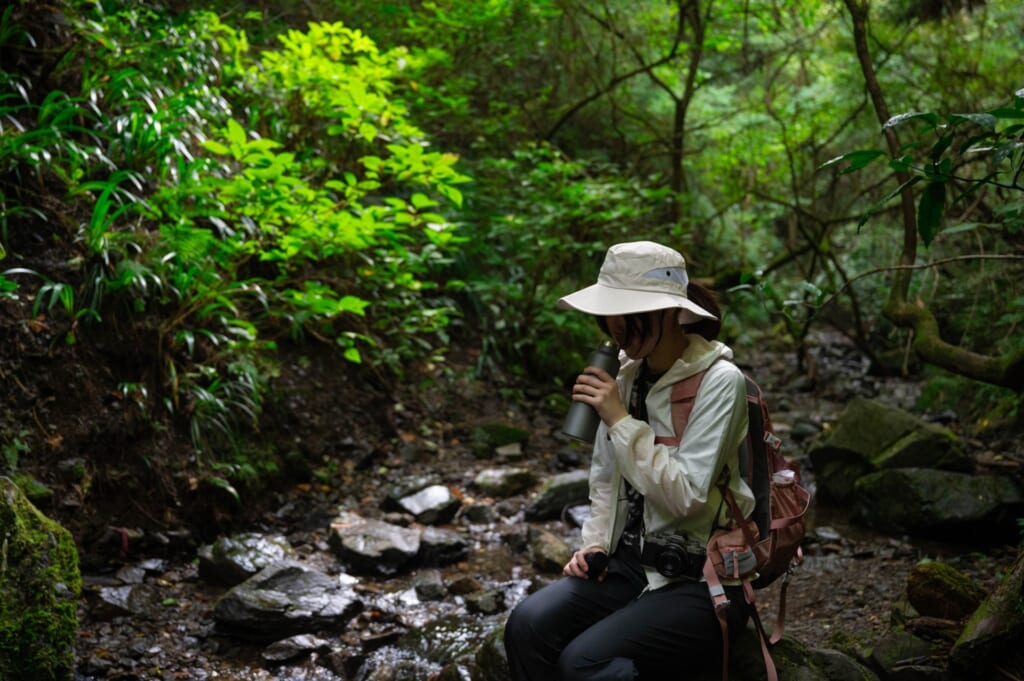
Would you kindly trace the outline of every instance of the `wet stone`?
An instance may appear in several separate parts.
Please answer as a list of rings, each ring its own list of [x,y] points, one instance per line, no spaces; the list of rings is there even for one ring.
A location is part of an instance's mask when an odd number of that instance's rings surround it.
[[[142,584],[133,584],[116,587],[103,587],[90,595],[90,613],[96,620],[106,620],[128,615],[145,618],[151,618],[159,605],[160,595],[154,587]]]
[[[518,494],[526,490],[536,483],[536,476],[527,468],[489,468],[479,472],[473,480],[473,486],[484,494],[495,497],[503,498]]]
[[[330,644],[326,640],[311,635],[301,634],[274,642],[261,652],[261,657],[266,661],[276,663],[291,661],[315,651],[330,651]]]
[[[343,513],[331,522],[329,543],[336,555],[356,574],[390,576],[409,566],[420,550],[421,530],[400,527],[377,520],[367,519],[352,513]]]
[[[420,563],[425,566],[436,567],[447,565],[466,559],[469,552],[469,543],[463,535],[455,531],[432,527],[426,527],[422,534],[420,548]]]
[[[232,586],[247,579],[273,563],[297,556],[286,539],[281,536],[266,536],[256,533],[243,533],[236,535],[222,538],[210,545],[201,548],[198,553],[200,578],[210,583]]]
[[[489,589],[487,590],[479,591],[468,594],[464,597],[467,609],[470,613],[477,613],[489,615],[501,612],[504,608],[504,595],[501,591]]]
[[[400,503],[402,499],[413,495],[429,487],[442,484],[441,476],[434,474],[429,474],[420,476],[411,476],[403,478],[394,484],[388,489],[384,502],[384,507],[389,510],[404,510]]]
[[[241,636],[261,640],[279,639],[283,635],[299,634],[322,630],[342,630],[355,615],[362,610],[363,604],[349,583],[337,577],[331,577],[295,561],[285,561],[268,567],[226,593],[215,606],[214,618],[218,625]]]
[[[444,599],[447,594],[447,590],[445,586],[440,572],[436,570],[425,570],[418,573],[414,580],[414,588],[419,599],[426,601],[439,601]]]
[[[540,521],[558,518],[565,507],[588,502],[589,494],[589,472],[585,470],[577,470],[553,476],[546,481],[527,507],[525,516],[527,521]]]
[[[418,522],[425,524],[442,524],[452,521],[462,503],[449,487],[442,485],[432,485],[399,500],[401,508],[414,516]]]

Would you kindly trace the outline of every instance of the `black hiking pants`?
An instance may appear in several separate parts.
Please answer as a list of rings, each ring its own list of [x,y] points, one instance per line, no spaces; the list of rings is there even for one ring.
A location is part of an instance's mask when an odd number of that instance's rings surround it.
[[[632,565],[613,556],[604,582],[566,577],[527,597],[513,609],[506,624],[504,641],[513,681],[618,681],[679,679],[682,669],[720,668],[722,653],[721,631],[705,582],[681,582],[641,594],[647,582],[638,565]],[[744,627],[749,611],[741,587],[725,587],[732,604],[728,610],[729,633],[733,634]]]

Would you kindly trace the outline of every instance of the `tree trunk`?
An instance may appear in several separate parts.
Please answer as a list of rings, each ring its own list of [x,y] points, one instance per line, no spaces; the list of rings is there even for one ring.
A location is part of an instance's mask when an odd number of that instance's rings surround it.
[[[912,190],[908,187],[900,194],[903,229],[903,245],[900,262],[903,267],[895,271],[889,296],[882,311],[886,318],[900,327],[913,331],[913,350],[923,361],[969,378],[1019,391],[1024,390],[1024,354],[1018,353],[1005,356],[993,356],[983,355],[946,342],[941,338],[937,321],[929,308],[907,301],[917,253],[917,224]],[[894,127],[885,127],[890,115],[872,63],[868,43],[868,20],[870,0],[844,0],[853,23],[855,47],[867,90],[879,121],[883,127],[889,153],[894,159],[900,155],[900,142]],[[896,171],[896,179],[902,185],[911,178],[906,171]]]

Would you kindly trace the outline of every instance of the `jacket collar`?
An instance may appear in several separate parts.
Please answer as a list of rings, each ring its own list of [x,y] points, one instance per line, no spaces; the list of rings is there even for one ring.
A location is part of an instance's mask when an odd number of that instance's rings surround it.
[[[686,334],[689,342],[685,351],[661,377],[654,386],[666,384],[670,385],[709,368],[716,361],[721,358],[729,360],[733,359],[733,353],[729,347],[718,341],[709,341],[698,334]],[[635,379],[642,365],[642,360],[625,359],[619,373],[629,384]]]

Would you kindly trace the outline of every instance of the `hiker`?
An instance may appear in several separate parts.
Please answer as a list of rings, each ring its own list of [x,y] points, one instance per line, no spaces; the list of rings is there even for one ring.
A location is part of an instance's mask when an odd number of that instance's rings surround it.
[[[601,329],[619,345],[622,363],[617,378],[594,366],[576,379],[571,398],[594,406],[602,420],[594,446],[590,480],[591,515],[583,525],[581,546],[564,567],[564,577],[527,597],[510,614],[504,634],[512,681],[562,681],[681,678],[679,673],[722,663],[722,633],[702,572],[705,546],[712,531],[728,525],[729,514],[716,483],[725,465],[731,473],[728,487],[746,517],[754,508],[753,494],[738,473],[737,453],[748,427],[745,378],[731,361],[732,351],[716,339],[721,327],[719,306],[712,292],[688,280],[683,256],[658,242],[641,241],[617,244],[608,249],[596,283],[559,299],[558,306],[594,315]],[[674,383],[705,370],[682,440],[675,444],[670,399]],[[726,581],[728,632],[743,630],[749,612],[740,583]]]

